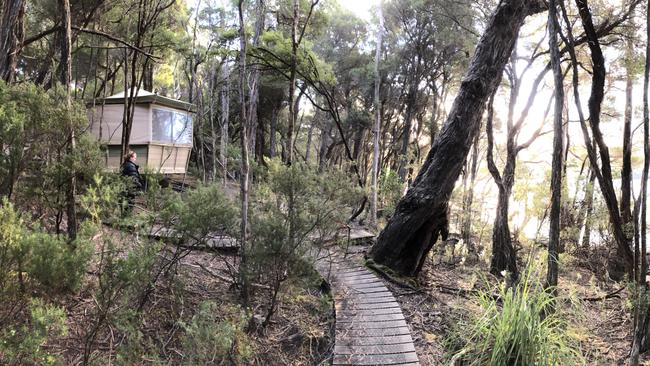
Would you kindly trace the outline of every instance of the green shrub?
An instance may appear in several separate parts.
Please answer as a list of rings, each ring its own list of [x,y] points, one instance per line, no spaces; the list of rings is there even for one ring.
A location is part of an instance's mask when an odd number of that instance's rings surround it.
[[[379,184],[378,197],[381,207],[383,207],[383,216],[386,217],[392,216],[396,208],[398,202],[402,195],[404,187],[398,176],[396,171],[388,170],[382,172]]]
[[[70,245],[64,238],[41,232],[34,232],[25,238],[25,246],[30,249],[30,254],[28,263],[26,269],[31,278],[36,279],[43,287],[53,290],[68,290],[73,291],[77,289],[81,283],[87,267],[88,262],[92,253],[92,247],[90,242],[79,237],[80,238]]]
[[[576,365],[584,363],[575,339],[570,336],[567,330],[568,326],[560,309],[542,316],[554,302],[561,303],[548,292],[544,290],[538,278],[539,273],[528,266],[518,283],[513,287],[499,286],[497,300],[493,295],[492,289],[481,291],[477,298],[480,311],[471,320],[469,326],[461,326],[454,336],[462,343],[462,349],[456,353],[455,359],[460,359],[461,364],[501,366],[506,365]]]
[[[61,87],[54,87],[46,91],[42,88],[31,83],[7,84],[0,81],[0,140],[2,144],[0,151],[0,196],[10,196],[18,206],[37,211],[34,216],[43,217],[42,226],[55,223],[57,232],[61,229],[61,220],[46,220],[60,215],[65,209],[69,181],[73,173],[77,178],[77,189],[82,192],[85,184],[97,172],[101,170],[101,162],[97,141],[88,134],[88,120],[85,106],[75,102],[68,108],[65,90]],[[77,142],[74,150],[67,149],[67,144],[70,128],[74,129]]]
[[[0,202],[0,291],[7,292],[12,286],[10,280],[14,278],[16,274],[20,275],[24,261],[25,253],[25,249],[23,239],[25,234],[22,221],[14,209],[12,204],[5,199]]]
[[[18,327],[7,327],[0,331],[0,364],[17,365],[63,365],[62,361],[54,355],[43,349],[43,345],[50,339],[66,335],[67,333],[65,309],[51,305],[46,305],[41,299],[36,299],[31,302],[30,319],[29,324]]]
[[[210,300],[201,304],[197,312],[188,323],[181,323],[184,333],[181,339],[184,357],[181,364],[188,365],[217,365],[229,360],[233,361],[237,364],[242,364],[252,356],[253,350],[250,340],[244,331],[247,321],[247,317],[241,309],[235,306],[220,306]]]
[[[271,160],[268,164],[269,168],[256,187],[251,203],[249,247],[246,248],[247,260],[246,267],[240,265],[240,269],[247,278],[257,282],[262,282],[270,286],[265,324],[268,323],[275,310],[281,294],[281,285],[286,279],[304,277],[312,265],[304,260],[305,252],[313,248],[313,244],[321,244],[335,238],[335,234],[347,220],[352,211],[350,205],[360,201],[360,191],[347,173],[340,170],[327,170],[321,173],[305,164],[297,162],[288,167],[278,160]]]
[[[169,196],[165,208],[161,214],[162,221],[170,224],[183,236],[198,239],[204,238],[208,234],[220,229],[228,234],[235,236],[237,231],[238,209],[235,203],[226,196],[220,184],[211,184],[213,185],[202,186],[189,191],[182,196],[177,194]]]
[[[104,222],[113,222],[121,216],[122,208],[122,193],[127,189],[122,178],[114,174],[98,174],[93,175],[92,180],[83,194],[79,196],[82,210],[89,219],[96,225],[100,225]]]

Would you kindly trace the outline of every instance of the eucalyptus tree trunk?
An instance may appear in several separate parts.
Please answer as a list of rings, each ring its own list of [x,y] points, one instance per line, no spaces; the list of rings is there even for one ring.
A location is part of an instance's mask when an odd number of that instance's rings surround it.
[[[248,123],[249,127],[248,131],[249,151],[253,153],[259,163],[262,159],[261,155],[256,154],[260,150],[257,149],[258,123],[259,86],[260,74],[259,66],[252,65],[251,75],[249,83],[249,91],[250,95],[249,106],[247,115],[249,120]],[[255,29],[252,41],[252,47],[257,47],[259,44],[259,40],[265,24],[265,7],[264,0],[257,0],[256,11]]]
[[[319,154],[319,172],[322,172],[325,168],[328,158],[328,154],[330,143],[331,137],[331,133],[333,128],[332,124],[327,123],[321,130]]]
[[[270,129],[269,134],[269,157],[274,158],[276,154],[276,139],[277,121],[279,112],[277,107],[273,106],[271,113]]]
[[[440,236],[444,241],[447,231],[447,219],[446,215],[449,199],[473,141],[478,133],[481,119],[488,98],[496,90],[506,63],[511,54],[520,29],[526,17],[543,10],[543,3],[532,0],[502,0],[497,6],[487,25],[468,68],[446,122],[431,149],[417,177],[404,197],[399,201],[395,213],[371,250],[370,255],[374,261],[384,265],[403,275],[412,276],[416,275],[436,239]]]
[[[650,84],[650,15],[646,11],[646,40],[644,78],[643,91],[643,109],[644,163],[643,167],[640,203],[641,207],[640,220],[641,250],[641,258],[639,272],[639,292],[647,297],[648,288],[646,283],[647,265],[647,185],[650,168],[650,113],[648,97],[648,89]],[[647,298],[644,302],[639,299],[636,304],[636,308],[637,314],[635,324],[633,344],[630,354],[630,359],[629,364],[634,366],[638,365],[639,359],[639,354],[650,350],[650,307],[647,303]]]
[[[417,98],[417,84],[416,80],[413,80],[409,89],[406,102],[406,112],[405,114],[401,148],[400,153],[400,159],[398,171],[398,176],[402,182],[406,182],[409,162],[408,150],[410,139],[413,115]]]
[[[608,262],[608,269],[611,279],[621,280],[626,273],[631,277],[633,273],[634,262],[631,244],[631,236],[624,229],[624,223],[619,210],[618,200],[614,189],[609,150],[604,140],[600,127],[600,121],[601,105],[604,98],[604,90],[606,74],[604,59],[597,33],[594,26],[591,13],[588,6],[587,0],[575,0],[588,43],[593,69],[592,75],[591,92],[588,104],[590,128],[592,137],[590,137],[586,119],[583,114],[578,85],[578,61],[573,47],[574,41],[570,26],[568,30],[567,49],[570,55],[573,72],[573,80],[574,96],[584,140],[590,163],[598,181],[608,212],[613,235],[617,244],[615,256],[610,256]],[[560,1],[565,22],[570,25],[567,14],[562,2]],[[599,167],[597,154],[600,154],[601,165]],[[593,145],[597,145],[597,149]]]
[[[467,262],[472,263],[478,261],[478,254],[476,251],[476,246],[472,237],[472,211],[475,181],[478,170],[479,146],[479,135],[478,133],[472,147],[471,161],[467,163],[465,175],[469,175],[469,186],[465,185],[465,194],[463,202],[463,218],[461,226],[461,237],[468,250],[468,258]],[[463,178],[467,181],[466,177]]]
[[[625,62],[626,76],[625,99],[623,142],[623,161],[621,173],[621,194],[620,213],[626,231],[631,231],[633,224],[631,205],[632,166],[631,162],[632,154],[632,143],[631,139],[632,119],[632,97],[634,77],[632,70],[633,42],[629,36],[626,42],[626,53]],[[630,21],[633,30],[634,28],[633,17]]]
[[[374,66],[374,75],[375,79],[374,88],[374,98],[375,118],[372,131],[373,135],[373,149],[371,173],[371,189],[370,212],[370,225],[375,228],[377,224],[378,184],[379,145],[381,122],[381,115],[380,86],[381,82],[379,68],[381,52],[383,31],[384,25],[382,9],[382,5],[380,1],[378,11],[379,25],[377,35],[375,55]]]
[[[243,9],[243,0],[238,1],[239,29],[240,46],[239,63],[239,91],[240,113],[240,130],[241,162],[240,181],[241,217],[240,256],[241,258],[239,271],[240,273],[241,296],[244,307],[248,307],[249,295],[249,283],[247,275],[248,265],[247,254],[248,232],[249,180],[249,166],[247,130],[248,125],[245,93],[246,93],[245,83],[246,73],[246,39]]]
[[[563,79],[558,41],[557,35],[560,30],[557,14],[557,7],[556,0],[550,0],[549,5],[548,18],[549,44],[555,89],[554,130],[551,181],[551,205],[549,219],[550,226],[549,233],[548,260],[547,277],[545,287],[552,288],[554,293],[558,280],[558,249],[560,246],[560,221],[561,199],[563,167],[563,124],[562,117],[564,97]]]
[[[305,152],[305,160],[306,164],[309,164],[311,148],[313,136],[314,125],[315,121],[312,119],[308,130],[306,147]]]
[[[225,81],[222,86],[220,94],[221,102],[221,130],[220,153],[220,159],[222,170],[222,176],[224,187],[226,186],[227,182],[228,172],[227,149],[229,137],[229,122],[230,114],[229,116],[230,94],[230,72],[228,64],[226,62],[223,67],[223,72]]]
[[[14,82],[18,60],[21,51],[24,38],[24,22],[25,6],[26,0],[6,0],[2,2],[2,18],[0,22],[0,78],[8,82]]]
[[[218,136],[215,121],[216,120],[215,105],[217,102],[215,101],[216,81],[216,67],[213,63],[210,68],[209,81],[208,86],[209,90],[208,113],[208,118],[210,122],[211,138],[212,163],[211,170],[211,181],[216,183],[217,171],[217,144]]]
[[[297,38],[298,36],[298,30],[299,0],[293,0],[293,11],[291,33],[291,47],[289,78],[289,98],[288,100],[289,110],[287,134],[286,161],[287,165],[291,165],[293,161],[293,135],[296,117],[294,102],[296,86],[297,66],[297,53],[299,45]]]
[[[587,175],[588,179],[585,185],[585,192],[584,197],[578,217],[577,223],[583,227],[581,228],[582,234],[582,238],[576,241],[581,246],[583,250],[589,250],[591,234],[591,218],[593,210],[593,201],[595,178],[595,174],[590,167]]]
[[[510,82],[510,95],[507,124],[506,163],[501,173],[496,166],[493,155],[494,143],[492,123],[493,123],[493,95],[489,103],[489,109],[486,129],[488,140],[487,154],[486,158],[488,168],[498,188],[498,202],[492,236],[492,254],[490,272],[498,276],[504,271],[508,271],[515,280],[518,276],[516,260],[516,252],[512,243],[511,233],[509,229],[509,201],[515,181],[515,176],[517,157],[520,151],[529,147],[540,134],[542,125],[533,133],[526,142],[520,144],[517,140],[523,124],[536,97],[539,84],[548,70],[548,67],[541,71],[533,83],[526,105],[515,123],[514,118],[514,110],[520,90],[522,75],[518,75],[515,67],[518,57],[513,53],[508,77]]]
[[[492,237],[492,254],[490,268],[490,272],[495,275],[500,276],[502,272],[507,270],[515,280],[518,276],[518,272],[516,260],[516,253],[512,243],[508,222],[509,200],[514,182],[514,176],[516,165],[516,155],[510,146],[514,146],[514,134],[511,127],[508,128],[508,152],[506,158],[506,164],[503,170],[503,175],[499,172],[494,162],[493,153],[494,138],[493,137],[493,118],[494,114],[493,107],[494,95],[491,96],[488,106],[488,115],[486,125],[487,136],[488,140],[487,157],[488,169],[496,182],[498,189],[498,198]]]
[[[71,118],[71,97],[70,93],[71,73],[71,21],[70,4],[69,0],[59,0],[58,5],[61,21],[61,28],[59,40],[60,55],[60,62],[59,69],[60,71],[59,80],[66,90],[66,107],[68,110],[68,117]],[[76,192],[76,172],[70,167],[67,190],[66,194],[67,216],[67,230],[70,241],[75,240],[77,235],[77,224],[75,200]],[[73,155],[76,145],[76,138],[74,128],[70,119],[68,130],[68,153]]]

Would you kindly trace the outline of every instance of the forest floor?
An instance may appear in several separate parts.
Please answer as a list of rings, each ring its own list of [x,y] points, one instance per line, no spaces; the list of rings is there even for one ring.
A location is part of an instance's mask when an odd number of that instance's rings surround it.
[[[456,332],[468,332],[467,320],[474,314],[481,313],[473,291],[479,288],[486,288],[486,281],[494,286],[498,283],[497,279],[488,275],[488,265],[484,262],[471,266],[461,264],[451,265],[449,259],[442,260],[436,255],[433,260],[428,260],[419,277],[417,290],[403,287],[383,278],[386,285],[395,295],[409,324],[421,365],[445,365],[449,363],[449,350],[455,347],[453,339]],[[632,340],[632,322],[626,288],[617,292],[624,285],[604,280],[596,275],[590,270],[582,267],[573,257],[563,257],[566,265],[560,272],[559,287],[559,296],[572,299],[562,303],[561,311],[566,314],[570,333],[579,343],[581,352],[587,365],[617,365],[626,364]],[[646,364],[650,364],[650,356],[646,355],[642,360]],[[361,252],[356,258],[362,261]],[[615,294],[605,299],[606,294]]]
[[[124,357],[139,357],[137,364],[188,364],[188,356],[207,344],[199,336],[189,343],[186,336],[204,304],[210,302],[219,310],[197,324],[208,324],[206,330],[223,329],[223,324],[233,324],[250,331],[239,333],[239,345],[246,345],[245,359],[232,363],[256,365],[324,365],[330,364],[334,342],[333,333],[335,321],[330,295],[322,293],[320,278],[315,274],[286,283],[272,321],[265,327],[261,326],[270,291],[259,286],[253,300],[254,322],[237,325],[237,318],[242,320],[237,289],[233,288],[230,274],[236,273],[236,257],[231,253],[220,253],[194,250],[186,253],[178,263],[175,277],[161,278],[156,282],[138,321],[138,331],[129,333],[123,322],[130,316],[127,309],[116,309],[98,333],[93,346],[93,360],[98,364],[124,363]],[[419,277],[417,289],[406,288],[382,278],[401,306],[410,328],[421,365],[447,365],[451,350],[455,348],[454,335],[468,330],[468,319],[480,312],[474,293],[476,289],[498,284],[498,280],[488,275],[487,261],[480,261],[475,265],[454,264],[449,255],[435,255],[428,260]],[[632,323],[626,289],[619,291],[624,284],[605,280],[602,275],[588,268],[588,261],[567,255],[561,257],[559,296],[573,300],[563,302],[561,311],[566,314],[570,333],[578,341],[587,365],[618,365],[626,363],[632,338]],[[89,268],[81,292],[54,300],[66,310],[69,331],[66,336],[51,340],[45,347],[51,353],[61,356],[66,365],[80,365],[86,336],[97,320],[98,268]],[[350,258],[363,263],[364,247],[355,246]],[[158,256],[170,256],[176,247],[166,244]],[[121,243],[136,242],[138,237],[128,235]],[[117,236],[124,236],[123,232],[110,229]],[[650,358],[647,354],[642,360],[649,365]],[[96,253],[103,251],[98,242]]]
[[[285,281],[276,311],[268,325],[263,327],[265,300],[269,298],[269,290],[258,286],[256,295],[252,297],[253,321],[247,324],[238,322],[242,318],[237,289],[233,288],[229,273],[236,273],[236,261],[232,254],[193,250],[186,253],[178,263],[175,276],[168,278],[162,277],[157,281],[141,314],[136,333],[128,333],[123,325],[123,318],[129,318],[128,309],[115,309],[97,334],[92,359],[95,364],[167,364],[177,365],[204,364],[218,364],[219,358],[214,359],[214,363],[190,358],[194,354],[217,354],[218,350],[210,343],[230,336],[238,338],[236,354],[246,357],[235,360],[231,355],[229,364],[268,365],[309,365],[328,364],[333,350],[334,313],[331,298],[320,290],[320,277],[314,276],[298,281]],[[69,332],[66,336],[52,341],[45,346],[51,353],[62,356],[65,365],[77,365],[81,363],[84,343],[89,331],[96,324],[98,283],[97,268],[91,268],[79,293],[58,300],[66,310]],[[218,311],[200,315],[200,309],[210,301]],[[169,257],[176,247],[166,244],[158,255]],[[186,336],[190,329],[196,333],[190,342]],[[226,334],[212,333],[216,338],[210,339],[210,332],[221,332]],[[102,251],[98,242],[97,254]]]

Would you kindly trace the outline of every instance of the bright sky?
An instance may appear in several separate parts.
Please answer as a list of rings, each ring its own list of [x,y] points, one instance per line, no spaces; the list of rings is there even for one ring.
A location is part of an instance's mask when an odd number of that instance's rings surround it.
[[[379,4],[379,0],[337,0],[342,7],[347,9],[351,11],[356,14],[360,18],[369,21],[372,16],[371,12],[371,8]]]

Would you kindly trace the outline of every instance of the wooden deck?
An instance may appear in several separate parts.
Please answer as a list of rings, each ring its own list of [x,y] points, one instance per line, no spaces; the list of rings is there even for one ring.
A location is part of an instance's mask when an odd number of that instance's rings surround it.
[[[391,293],[377,276],[361,265],[339,255],[329,255],[316,261],[316,268],[330,282],[334,296],[336,316],[335,346],[334,350],[333,365],[420,365],[409,329],[400,307]]]
[[[203,249],[222,250],[231,250],[235,251],[239,249],[239,242],[232,237],[215,232],[209,234],[204,238],[200,242],[194,239],[188,239],[184,244],[185,246]],[[174,230],[160,225],[153,225],[149,234],[152,239],[167,241],[180,239],[181,235]]]

